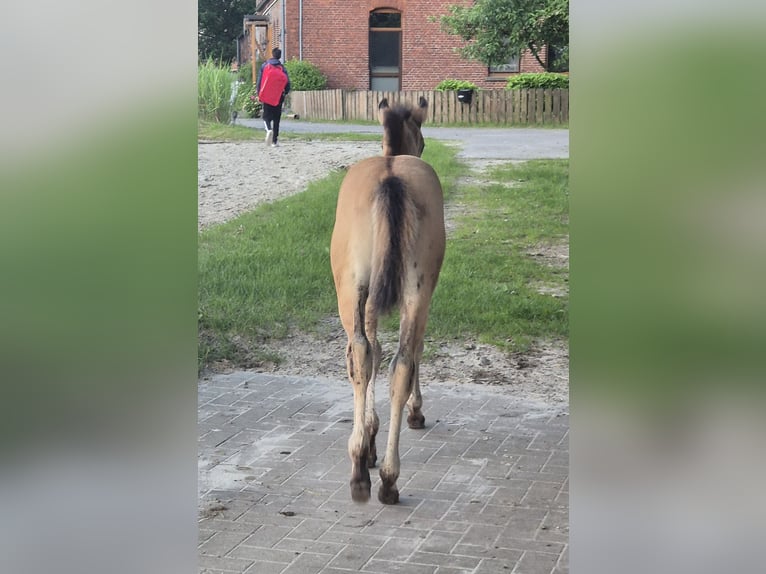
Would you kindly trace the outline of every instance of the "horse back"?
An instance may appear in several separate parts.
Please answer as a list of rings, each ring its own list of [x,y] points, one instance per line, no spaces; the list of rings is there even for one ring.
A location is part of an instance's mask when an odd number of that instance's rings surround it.
[[[353,204],[359,209],[364,209],[370,205],[375,191],[382,181],[388,177],[395,176],[404,182],[407,195],[417,203],[421,203],[423,208],[430,216],[443,221],[443,193],[438,176],[430,165],[416,156],[402,155],[398,156],[378,156],[365,159],[353,165],[349,170],[340,188],[338,203],[338,207],[348,202]]]
[[[333,234],[333,245],[341,241],[347,241],[350,235],[363,247],[371,247],[373,211],[372,207],[376,192],[386,178],[395,177],[402,181],[405,193],[415,205],[421,225],[428,225],[444,233],[443,193],[438,176],[429,164],[417,157],[403,155],[401,156],[376,156],[358,162],[350,168],[340,187],[336,211],[336,222]]]

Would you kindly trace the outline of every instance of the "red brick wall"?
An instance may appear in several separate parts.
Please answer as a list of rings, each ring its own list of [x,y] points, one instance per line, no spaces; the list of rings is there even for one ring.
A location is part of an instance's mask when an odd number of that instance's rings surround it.
[[[431,90],[442,80],[448,78],[471,81],[483,88],[501,88],[505,82],[490,79],[486,67],[480,63],[463,59],[454,53],[454,48],[462,46],[462,40],[441,31],[439,21],[431,22],[428,18],[446,13],[448,6],[461,0],[368,0],[360,2],[339,2],[335,0],[303,0],[302,57],[320,68],[328,78],[328,88],[369,89],[368,35],[369,12],[379,8],[393,8],[402,12],[402,90]],[[283,50],[288,59],[298,58],[300,53],[299,38],[300,34],[299,21],[300,0],[280,0],[286,4],[285,46]],[[522,72],[543,71],[530,52],[522,56],[520,67]],[[280,1],[271,8],[276,17],[281,11]]]

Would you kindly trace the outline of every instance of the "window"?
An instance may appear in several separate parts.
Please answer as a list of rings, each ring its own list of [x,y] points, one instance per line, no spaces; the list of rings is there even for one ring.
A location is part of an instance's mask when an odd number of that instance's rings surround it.
[[[369,24],[369,48],[370,90],[395,91],[400,90],[401,80],[401,13],[390,10],[379,10],[370,13]]]
[[[489,67],[489,74],[511,73],[520,72],[520,58],[517,56],[513,56],[507,61],[505,63]]]
[[[394,28],[401,29],[401,13],[390,11],[376,11],[370,13],[370,28]]]
[[[548,45],[548,57],[549,71],[554,72],[569,72],[569,53],[568,46],[562,48],[552,45]]]

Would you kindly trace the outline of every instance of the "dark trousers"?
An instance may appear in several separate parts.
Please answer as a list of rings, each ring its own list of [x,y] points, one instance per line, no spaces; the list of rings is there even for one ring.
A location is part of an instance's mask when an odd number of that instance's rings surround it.
[[[278,139],[280,122],[282,110],[282,103],[274,106],[264,103],[262,103],[263,108],[262,117],[267,129],[273,130],[273,142],[276,143]]]

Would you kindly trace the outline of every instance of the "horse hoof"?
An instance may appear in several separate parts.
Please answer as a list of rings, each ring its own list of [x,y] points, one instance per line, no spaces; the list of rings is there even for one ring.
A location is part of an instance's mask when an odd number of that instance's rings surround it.
[[[351,490],[351,496],[353,501],[359,503],[364,503],[368,502],[371,496],[371,484],[368,482],[353,482],[350,484]]]
[[[408,425],[410,429],[420,430],[425,428],[425,416],[421,413],[414,415],[409,415],[407,419]]]
[[[389,487],[384,483],[382,483],[378,491],[378,498],[380,502],[384,504],[389,505],[397,504],[399,501],[399,493],[398,489],[394,486]]]
[[[372,468],[376,467],[377,459],[376,455],[372,455],[368,457],[367,464],[368,468]]]

